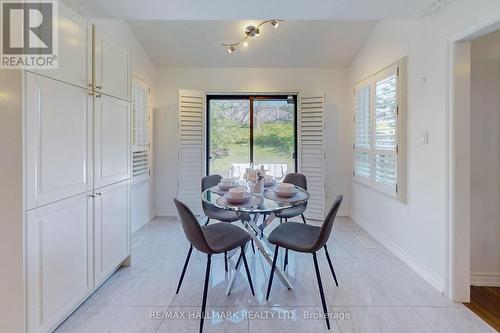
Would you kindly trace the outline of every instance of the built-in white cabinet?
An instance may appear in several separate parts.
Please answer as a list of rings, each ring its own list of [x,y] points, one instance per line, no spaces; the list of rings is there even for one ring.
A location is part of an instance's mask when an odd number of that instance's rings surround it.
[[[130,264],[130,180],[131,174],[130,55],[128,50],[87,24],[86,20],[59,2],[59,68],[55,70],[5,70],[0,75],[0,91],[5,91],[6,98],[0,98],[0,115],[4,146],[12,145],[0,178],[10,186],[0,189],[0,196],[5,199],[1,207],[3,229],[13,238],[0,237],[13,248],[12,255],[3,257],[6,268],[2,273],[8,283],[21,280],[8,294],[2,290],[0,300],[13,305],[12,316],[16,322],[8,331],[18,333],[50,333],[63,321],[122,264]]]
[[[58,81],[30,73],[25,73],[26,92],[25,96],[26,116],[26,187],[27,209],[38,207],[75,195],[91,190],[92,184],[92,98],[87,90]],[[126,124],[119,124],[126,130]]]
[[[49,332],[69,313],[83,301],[90,293],[93,287],[92,282],[92,267],[91,263],[92,247],[92,199],[85,193],[47,206],[29,211],[26,215],[26,249],[27,321],[28,332]]]
[[[45,70],[37,69],[36,73],[84,88],[89,88],[92,82],[91,64],[92,58],[90,43],[91,43],[91,31],[89,31],[86,20],[64,5],[59,5],[58,40],[58,69]]]
[[[98,94],[94,100],[94,187],[98,188],[130,178],[130,173],[131,163],[130,156],[131,152],[130,139],[130,102],[100,94]]]
[[[96,286],[100,285],[130,253],[130,181],[128,180],[105,187],[94,192],[94,280]]]
[[[93,54],[94,64],[93,68],[94,74],[94,86],[96,90],[108,95],[127,100],[130,100],[130,86],[131,82],[130,65],[130,54],[128,50],[115,43],[112,39],[99,29],[94,28],[93,33]]]

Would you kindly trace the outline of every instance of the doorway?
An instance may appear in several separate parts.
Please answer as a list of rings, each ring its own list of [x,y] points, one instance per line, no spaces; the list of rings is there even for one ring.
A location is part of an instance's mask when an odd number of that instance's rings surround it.
[[[218,174],[224,177],[242,178],[246,168],[252,165],[258,166],[263,165],[268,172],[280,180],[287,172],[295,172],[297,168],[297,95],[207,95],[206,139],[207,145],[207,174]]]
[[[447,292],[452,300],[464,303],[491,325],[500,324],[500,290],[500,261],[498,256],[500,245],[500,217],[498,208],[500,204],[500,177],[499,173],[500,139],[500,102],[498,91],[500,91],[500,32],[494,32],[500,28],[500,13],[494,18],[489,18],[480,24],[450,39],[450,69],[449,154],[449,204],[448,279]],[[498,39],[496,41],[482,39]]]

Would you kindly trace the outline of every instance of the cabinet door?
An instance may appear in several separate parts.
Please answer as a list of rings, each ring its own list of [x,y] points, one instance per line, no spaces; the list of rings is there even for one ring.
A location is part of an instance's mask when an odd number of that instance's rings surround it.
[[[85,88],[88,88],[92,80],[90,68],[91,64],[90,41],[88,34],[87,24],[86,20],[60,2],[59,7],[58,38],[58,69],[42,70],[37,68],[36,73],[46,76]]]
[[[99,98],[95,98],[94,105],[94,188],[98,188],[130,178],[130,103],[122,100],[103,95]]]
[[[28,333],[51,331],[90,294],[92,287],[92,222],[92,202],[86,193],[30,211],[27,213],[26,222],[27,241],[26,245],[27,281],[27,303]]]
[[[91,171],[92,127],[91,98],[84,89],[30,73],[26,73],[26,159],[27,210],[91,190]]]
[[[93,48],[94,46],[94,62],[93,66],[94,72],[94,84],[97,90],[105,94],[130,101],[130,82],[131,78],[130,71],[130,55],[129,50],[118,45],[102,32],[94,27]]]
[[[130,253],[130,181],[128,180],[101,189],[95,192],[94,227],[94,277],[96,286],[103,282],[120,264]]]

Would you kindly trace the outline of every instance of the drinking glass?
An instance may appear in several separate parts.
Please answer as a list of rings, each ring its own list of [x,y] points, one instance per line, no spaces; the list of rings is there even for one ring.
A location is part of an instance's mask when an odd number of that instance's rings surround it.
[[[279,165],[275,165],[274,170],[274,176],[277,180],[278,182],[282,180],[284,176],[284,173],[283,166]]]
[[[233,166],[230,170],[230,174],[232,179],[235,181],[239,180],[241,177],[241,172],[239,167],[237,166]]]

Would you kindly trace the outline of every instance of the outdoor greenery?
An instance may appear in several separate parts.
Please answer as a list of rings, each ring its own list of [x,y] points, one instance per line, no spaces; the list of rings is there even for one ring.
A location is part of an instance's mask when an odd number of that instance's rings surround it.
[[[211,104],[210,123],[210,149],[211,163],[210,167],[212,172],[227,175],[232,163],[249,163],[249,146],[250,134],[248,101],[238,101],[218,100]],[[254,141],[255,163],[283,163],[292,164],[293,162],[291,158],[294,150],[294,140],[293,121],[289,120],[288,112],[280,118],[276,116],[271,117],[266,113],[259,114],[256,108],[256,117],[254,127]],[[288,168],[294,168],[290,164]],[[275,114],[278,115],[278,109]]]

